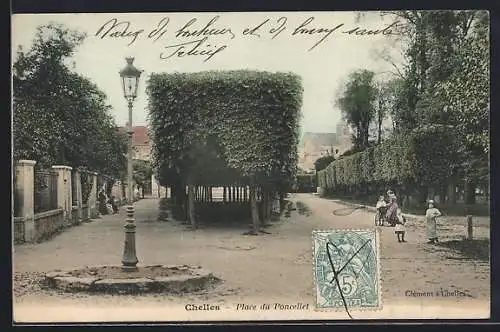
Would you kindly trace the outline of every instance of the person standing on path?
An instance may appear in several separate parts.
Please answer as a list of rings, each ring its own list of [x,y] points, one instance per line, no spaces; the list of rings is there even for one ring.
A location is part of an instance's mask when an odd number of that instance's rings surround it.
[[[393,226],[396,224],[398,204],[397,203],[397,198],[393,191],[392,190],[388,190],[387,192],[389,203],[386,214],[386,220],[391,224],[389,225]]]
[[[401,209],[398,208],[397,211],[397,222],[395,226],[395,233],[399,242],[406,242],[405,237],[405,225],[406,221],[403,215],[402,214]]]
[[[436,222],[437,217],[441,216],[441,212],[434,206],[434,202],[433,200],[429,200],[428,205],[428,209],[426,210],[427,228],[428,239],[429,239],[428,243],[433,244],[438,242],[437,227],[437,220]]]

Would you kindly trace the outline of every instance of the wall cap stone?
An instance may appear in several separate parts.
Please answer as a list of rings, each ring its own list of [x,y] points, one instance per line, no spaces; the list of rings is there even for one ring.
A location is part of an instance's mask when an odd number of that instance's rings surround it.
[[[34,166],[36,163],[36,161],[32,160],[19,160],[18,162],[17,160],[17,165],[30,165]]]
[[[51,167],[54,169],[65,169],[72,170],[72,167],[68,166],[60,165],[56,165]]]

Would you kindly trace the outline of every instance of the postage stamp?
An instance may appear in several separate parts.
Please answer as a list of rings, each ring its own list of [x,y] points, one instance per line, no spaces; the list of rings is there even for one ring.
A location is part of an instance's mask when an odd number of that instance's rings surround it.
[[[315,305],[317,309],[343,309],[348,310],[352,308],[361,309],[377,309],[381,308],[380,274],[378,238],[376,230],[360,230],[332,229],[332,230],[313,231],[314,259],[314,279],[316,299]]]

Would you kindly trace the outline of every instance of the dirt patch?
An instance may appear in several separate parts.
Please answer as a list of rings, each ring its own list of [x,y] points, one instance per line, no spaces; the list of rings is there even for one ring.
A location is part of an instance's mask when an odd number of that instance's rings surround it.
[[[312,214],[312,210],[304,203],[300,201],[297,201],[296,203],[297,211],[300,215],[311,216]]]
[[[103,267],[94,267],[86,268],[70,271],[69,275],[73,277],[84,278],[113,279],[147,278],[165,277],[169,277],[181,275],[191,275],[192,271],[187,267],[171,267],[157,266],[139,267],[138,271],[126,272],[122,270],[120,266],[107,266]]]
[[[482,261],[489,261],[490,257],[490,240],[453,240],[451,241],[441,242],[437,245],[451,249],[464,259],[470,259]],[[452,258],[451,256],[446,258]]]

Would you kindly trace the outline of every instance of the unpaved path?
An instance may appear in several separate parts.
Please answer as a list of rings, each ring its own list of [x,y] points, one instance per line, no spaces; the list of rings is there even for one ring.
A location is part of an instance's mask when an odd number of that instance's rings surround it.
[[[199,265],[212,271],[226,282],[209,292],[180,297],[155,295],[139,296],[102,296],[79,294],[61,294],[39,289],[35,282],[43,272],[88,265],[120,264],[123,247],[124,210],[118,215],[110,216],[70,229],[42,244],[16,246],[14,254],[15,289],[14,310],[20,320],[131,320],[154,319],[171,320],[202,319],[283,319],[287,318],[310,319],[335,318],[337,314],[314,312],[311,232],[316,229],[373,227],[374,214],[362,209],[345,216],[335,216],[332,211],[345,208],[343,204],[306,194],[296,194],[291,198],[302,203],[311,211],[294,211],[290,218],[283,218],[267,230],[271,233],[258,236],[244,236],[247,226],[206,227],[190,232],[177,222],[156,222],[158,200],[146,199],[136,202],[137,236],[137,251],[140,264],[186,264]],[[441,317],[487,316],[489,311],[490,275],[488,258],[480,257],[473,260],[444,246],[425,245],[425,228],[422,220],[408,224],[407,243],[398,243],[391,227],[381,228],[381,256],[384,317],[428,317],[434,314]],[[234,313],[234,305],[240,303],[309,303],[309,310],[303,311],[242,312]],[[405,295],[407,291],[434,291],[440,288],[452,292],[456,290],[466,292],[469,296],[424,299]],[[444,241],[460,238],[466,229],[458,222],[451,222],[440,227]],[[205,303],[216,304],[230,311],[204,312],[188,312],[183,307],[189,303]],[[488,222],[483,221],[480,227],[474,228],[478,238],[489,238]],[[380,317],[376,312],[365,317]],[[140,308],[158,308],[142,312]]]

